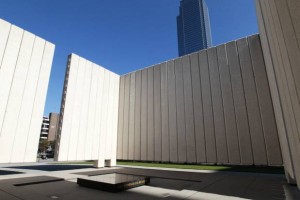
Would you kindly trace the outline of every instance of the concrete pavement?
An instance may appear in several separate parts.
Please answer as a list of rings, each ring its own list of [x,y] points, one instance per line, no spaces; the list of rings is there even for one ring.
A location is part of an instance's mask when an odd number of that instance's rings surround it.
[[[108,168],[96,169],[89,165],[72,165],[68,168],[64,165],[55,165],[44,163],[28,163],[30,164],[10,165],[0,166],[0,170],[15,172],[22,172],[22,174],[0,175],[0,199],[3,200],[36,200],[52,199],[75,200],[91,200],[95,199],[114,200],[127,200],[141,199],[145,200],[156,199],[165,199],[172,200],[185,199],[189,200],[234,199],[272,199],[279,200],[287,199],[291,200],[296,199],[300,199],[300,193],[296,186],[288,186],[283,175],[263,174],[227,172],[188,170],[165,169],[137,167],[127,167],[121,166],[113,168]],[[83,177],[111,173],[116,173],[120,173],[140,175],[146,175],[151,177],[151,181],[149,185],[136,188],[124,192],[116,193],[110,193],[81,187],[76,184],[77,177]]]

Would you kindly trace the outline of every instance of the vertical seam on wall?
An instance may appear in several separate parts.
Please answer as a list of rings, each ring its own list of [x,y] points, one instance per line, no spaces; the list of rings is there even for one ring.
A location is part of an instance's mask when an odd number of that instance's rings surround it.
[[[249,37],[247,37],[246,40],[249,51],[250,61],[252,71],[252,75],[255,83],[256,99],[258,103],[258,106],[260,118],[260,123],[262,128],[263,134],[262,133],[264,140],[264,147],[266,154],[265,153],[266,157],[267,164],[269,163],[268,160],[268,159],[267,142],[265,136],[265,128],[263,123],[263,119],[261,107],[261,102],[259,96],[257,84],[257,78],[256,78],[254,70],[253,57],[251,53],[251,49],[249,43]],[[271,100],[272,102],[272,98],[270,98]]]
[[[87,121],[86,126],[85,135],[83,143],[86,147],[87,146],[86,144],[87,136],[89,133],[88,134],[89,125],[89,121],[90,109],[91,93],[92,83],[93,69],[93,65],[91,65],[90,83],[89,85],[88,106],[89,104],[88,108],[89,107],[87,110]],[[85,158],[86,160],[85,156],[86,148],[84,148],[83,153],[84,160]]]
[[[294,76],[293,69],[291,62],[291,59],[288,52],[287,47],[286,49],[289,62],[290,69],[292,74],[294,84],[295,84],[296,97],[299,103],[299,95],[297,89],[296,83],[295,80],[296,80]],[[299,128],[299,123],[297,123],[296,118],[294,107],[294,103],[293,102],[292,97],[290,97],[291,105],[293,109],[292,110],[293,115],[295,119],[295,124],[297,128],[296,132],[296,137],[298,138],[298,142],[300,142],[299,134],[300,126]],[[284,65],[284,63],[281,52],[281,48],[279,44],[278,45],[279,51],[278,53],[280,54],[281,60],[282,65]],[[290,85],[288,81],[286,81],[288,92],[289,94],[293,93],[290,91]],[[280,21],[279,25],[281,30],[283,30],[281,25],[282,23],[280,17],[278,16],[279,21]],[[276,39],[276,43],[278,43],[278,38],[279,38],[276,31],[274,33],[277,40]],[[285,46],[287,46],[286,43],[286,39],[283,35],[283,38]],[[285,75],[286,79],[287,77],[287,73],[285,69],[286,68],[283,68]],[[270,14],[273,18],[272,12],[270,9]],[[277,6],[275,3],[275,7],[277,11]],[[274,24],[273,22],[274,29],[276,29]],[[295,32],[294,28],[293,26],[294,34]],[[291,20],[292,22],[292,19],[290,15]],[[287,6],[288,8],[288,5]],[[277,12],[278,14],[278,11]],[[297,40],[297,37],[296,38]]]
[[[17,121],[15,130],[13,143],[12,148],[13,148],[15,142],[15,138],[18,131],[19,122],[20,118],[20,113],[22,108],[23,102],[24,93],[27,80],[27,79],[29,68],[30,65],[33,52],[34,45],[36,36],[35,35],[33,39],[33,43],[32,47],[29,61],[28,66],[26,66],[27,68],[25,82],[22,89],[22,94],[20,106],[17,117]],[[10,155],[10,159],[11,161],[12,152],[11,150]],[[3,124],[0,131],[1,134],[3,126]],[[24,154],[23,161],[25,157],[25,156]],[[25,38],[22,38],[22,42],[23,40]],[[21,48],[22,44],[21,46],[20,44],[20,50]],[[17,66],[17,63],[16,64]],[[5,119],[5,116],[4,117]],[[26,146],[25,147],[26,149]]]
[[[274,68],[274,62],[272,58],[273,57],[271,53],[270,44],[269,46],[270,42],[268,36],[268,34],[266,28],[265,18],[262,11],[262,2],[257,0],[259,12],[261,14],[264,32],[266,36],[266,39],[268,43],[267,46],[268,52],[270,55],[270,61],[272,66],[272,70],[274,75],[274,84],[276,84],[276,89],[279,99],[280,112],[282,116],[282,120],[284,127],[284,131],[287,132],[286,121],[284,114],[282,102],[280,95],[277,77],[276,72]],[[291,162],[292,158],[290,146],[288,146],[289,152],[287,152],[288,154],[289,160],[291,161],[290,163],[293,173],[295,173],[294,165],[292,161]],[[268,79],[267,68],[267,64],[264,56],[263,55],[263,60],[266,65],[266,73]],[[287,135],[286,134],[287,143],[290,143]],[[269,89],[270,88],[270,84],[268,80]],[[273,98],[271,98],[271,99],[273,103]],[[275,108],[273,106],[273,108],[275,112]],[[275,120],[277,121],[277,119],[275,116]],[[261,47],[262,49],[262,45],[261,43]],[[262,51],[263,53],[263,48]],[[272,92],[271,90],[270,92]]]
[[[165,68],[165,72],[166,70],[165,77],[165,81],[166,85],[165,90],[166,94],[166,98],[165,102],[167,103],[165,106],[167,110],[167,120],[165,120],[168,128],[167,129],[167,137],[166,135],[168,146],[168,153],[169,155],[168,160],[170,163],[170,139],[169,134],[170,136],[169,123],[169,97],[168,93],[169,89],[167,88],[169,88],[168,79],[168,64],[166,61]]]
[[[10,36],[11,30],[12,25],[10,23],[9,27],[10,25],[9,29],[8,34],[5,45],[2,58],[0,64],[0,70],[1,70],[4,58],[6,50]],[[0,135],[1,137],[1,133],[0,131]]]
[[[154,87],[155,71],[155,66],[150,68],[152,69],[153,69],[152,84],[152,92],[153,90],[152,97],[153,101],[152,102],[153,118],[152,116],[153,120],[153,146],[152,144],[153,150],[153,157],[152,161],[155,161],[156,159],[156,153],[155,138],[156,138],[155,135],[156,137],[155,122],[155,109],[154,105],[155,97]],[[148,68],[149,71],[151,69],[149,68]]]
[[[70,141],[71,135],[71,133],[73,121],[74,107],[75,103],[74,101],[70,107],[71,107],[71,121],[70,126],[71,124],[70,130],[70,134],[69,132],[67,151],[68,149],[67,159],[68,161],[70,145],[71,139]],[[64,102],[64,111],[66,107],[65,103],[67,98],[67,86],[69,82],[69,77],[68,79],[68,83],[64,84],[63,94],[62,95],[62,100],[64,97],[64,91],[66,91],[66,94]],[[75,86],[77,85],[77,81],[79,68],[79,60],[80,60],[78,56],[77,72],[76,70],[76,73]],[[66,72],[66,74],[69,69],[68,77],[70,76],[71,60],[69,64],[68,62],[68,67],[67,67]],[[64,116],[63,118],[60,112],[60,117],[62,117],[61,128],[63,125],[63,120]],[[60,132],[60,141],[61,139],[61,135],[62,129]],[[70,55],[70,59],[72,58]],[[75,93],[74,96],[75,98]]]
[[[119,142],[119,145],[116,146],[118,146],[117,151],[121,153],[118,155],[121,160],[123,160],[123,137],[124,135],[121,131],[119,134],[119,131],[123,130],[124,122],[124,95],[123,96],[124,90],[124,76],[122,76],[121,78],[120,76],[119,88],[120,86],[119,93],[119,112],[123,112],[121,113],[123,114],[119,113],[120,118],[122,118],[119,121],[120,124],[122,120],[122,127],[120,127],[121,125],[121,123],[118,127],[118,135],[122,136],[122,138],[118,138]],[[123,105],[121,105],[121,101],[123,104]],[[99,139],[101,135],[100,133],[99,137]],[[102,98],[100,99],[102,100]],[[102,101],[101,102],[102,105]],[[100,126],[101,128],[101,125]],[[100,143],[99,144],[100,146]]]
[[[189,161],[188,160],[188,155],[187,138],[187,128],[186,117],[185,100],[185,86],[184,79],[183,62],[183,58],[180,59],[181,64],[181,68],[182,76],[181,74],[182,79],[182,83],[183,89],[182,87],[183,95],[183,112],[184,112],[183,116],[184,126],[185,142],[185,149],[186,153],[185,157],[185,162]]]
[[[287,112],[284,112],[284,110],[281,106],[282,113],[284,113],[284,115],[283,119],[285,124],[287,124],[288,120],[286,118],[287,116],[290,120],[292,118],[291,114],[289,110],[291,109],[289,104],[290,98],[287,97],[286,94],[278,93],[284,96],[281,98],[284,98],[286,102],[286,106],[288,110]],[[275,71],[275,77],[280,77],[280,79],[283,85],[285,81],[283,80],[284,78],[282,76],[281,71],[277,71],[281,69],[280,68],[278,69],[274,68]],[[294,165],[294,161],[293,163],[292,158],[291,161],[292,167],[294,171],[294,175],[296,176],[296,171]],[[290,141],[295,139],[293,137],[293,135],[291,139],[290,137],[291,136],[287,134],[288,143],[292,142]],[[291,152],[293,152],[290,148],[291,144],[289,147],[290,153],[289,151],[290,155],[291,158],[294,157],[294,153]],[[272,63],[274,58],[275,59],[273,55],[272,56],[272,51],[270,45],[269,46],[270,52],[272,60]],[[294,126],[290,123],[289,123],[291,131],[295,131],[294,128]],[[267,37],[269,44],[271,43],[268,37]],[[272,35],[269,34],[270,37],[272,37]],[[268,36],[267,30],[266,33]],[[274,67],[275,67],[275,65],[273,62]],[[287,128],[286,131],[287,132],[288,132]],[[283,87],[285,86],[281,86]],[[278,74],[279,73],[281,74]]]
[[[33,105],[31,113],[30,121],[29,132],[27,136],[25,148],[25,152],[24,155],[23,160],[24,162],[25,158],[27,150],[28,140],[30,132],[31,126],[32,118],[34,107],[35,102],[36,98],[37,89],[39,84],[38,85],[40,78],[40,74],[41,70],[44,57],[45,50],[46,46],[46,42],[44,40],[44,46],[43,51],[42,58],[40,63],[39,72],[37,83],[37,85],[35,91],[34,99],[33,101]]]
[[[176,147],[177,160],[176,162],[180,161],[179,160],[178,147],[178,138],[177,123],[177,100],[176,95],[177,97],[176,86],[176,80],[175,65],[175,59],[173,62],[174,66],[174,68],[173,68],[174,70],[172,70],[174,74],[174,87],[175,85],[174,89],[175,95],[174,94],[175,98],[174,97],[175,105],[175,111],[176,109],[175,118],[176,118],[175,121],[176,121],[175,126],[176,126],[175,130],[177,146]]]
[[[94,122],[93,129],[92,142],[91,155],[91,159],[93,159],[93,152],[95,151],[94,148],[95,133],[97,134],[96,130],[96,126],[97,112],[96,113],[97,109],[98,95],[98,88],[99,80],[98,76],[95,77],[97,77],[96,80],[96,91],[95,89],[96,93],[95,103],[94,118]],[[97,70],[96,65],[95,67],[93,63],[93,68],[94,68],[96,72],[95,71],[96,75],[99,75],[97,73],[98,68]],[[118,130],[117,128],[117,132],[118,134]],[[116,154],[117,156],[117,152],[116,150]],[[118,122],[116,123],[118,124]],[[117,126],[118,129],[118,125]]]
[[[126,74],[125,77],[125,90],[124,88],[125,94],[125,98],[124,103],[125,103],[127,99],[127,104],[123,107],[126,108],[127,105],[127,109],[125,109],[123,110],[127,110],[126,114],[124,111],[124,115],[126,115],[127,123],[127,128],[126,132],[127,132],[125,139],[126,147],[123,153],[125,153],[126,157],[126,160],[129,160],[129,143],[130,135],[129,131],[130,123],[130,98],[131,80],[131,74]],[[124,143],[123,145],[123,150],[124,148]],[[127,92],[126,89],[126,85],[127,87]],[[126,95],[127,93],[127,97],[126,99]],[[124,125],[125,127],[125,122]],[[124,139],[123,140],[124,142]]]
[[[110,129],[111,134],[110,151],[110,155],[109,159],[112,164],[113,160],[114,154],[113,156],[114,150],[113,151],[114,142],[114,134],[113,136],[114,131],[114,127],[112,123],[114,122],[115,118],[114,112],[113,111],[111,118],[112,118]],[[113,88],[112,93],[112,108],[113,106],[112,110],[114,110],[115,104],[115,88],[116,86],[115,81],[115,77],[112,77],[112,84]],[[116,118],[116,122],[118,121]]]
[[[278,79],[279,80],[284,84],[281,76],[282,75],[277,73],[281,73],[281,72],[277,70],[281,70],[276,68],[274,63],[274,59],[276,59],[272,53],[272,50],[270,44],[271,44],[269,36],[272,37],[272,35],[270,35],[266,28],[266,23],[264,23],[264,25],[267,41],[268,39],[268,47],[270,54],[270,56],[273,67],[275,78],[278,83]],[[290,124],[290,129],[293,129],[290,131],[294,131],[293,124],[292,126],[286,118],[286,117],[290,118],[291,117],[289,111],[288,112],[284,112],[283,105],[281,98],[285,99],[287,109],[290,109],[288,103],[289,105],[288,101],[289,101],[285,94],[281,94],[283,93],[279,91],[279,88],[277,88],[277,90],[279,94],[281,108],[281,112],[282,112],[284,116],[283,117],[284,124]],[[262,16],[265,22],[267,18],[263,15],[262,8],[262,2],[259,2],[260,4]],[[295,157],[294,156],[293,152],[290,148],[290,145],[289,148],[290,159],[291,158]],[[290,137],[287,133],[287,140],[289,144],[293,138],[288,138]],[[291,162],[292,168],[295,174],[294,162],[292,162],[292,159],[291,160]],[[285,126],[285,131],[288,132],[287,127],[289,126]],[[279,85],[281,84],[276,84]],[[280,86],[283,87],[285,86]],[[295,175],[296,177],[296,174]]]
[[[2,135],[3,127],[4,124],[7,111],[7,108],[8,102],[10,98],[11,88],[13,84],[15,76],[16,70],[18,64],[21,48],[23,43],[24,35],[24,31],[23,29],[21,41],[19,46],[18,53],[15,65],[14,66],[14,70],[11,83],[10,82],[10,86],[9,88],[7,100],[5,105],[5,109],[2,121],[2,123],[0,131],[0,136]],[[5,52],[3,55],[3,59],[4,57]],[[15,140],[15,135],[14,138]]]
[[[140,117],[139,115],[140,119],[139,128],[140,126],[139,131],[140,131],[139,136],[140,134],[139,141],[140,139],[139,144],[139,148],[140,146],[139,151],[140,149],[138,159],[141,160],[141,113],[142,97],[142,73],[140,70],[140,94],[138,98],[140,99],[139,102],[140,100],[139,107],[140,107],[139,109]]]
[[[11,88],[13,84],[15,76],[17,65],[18,67],[18,63],[20,55],[21,48],[23,43],[24,35],[24,31],[23,29],[22,36],[22,37],[19,47],[17,59],[15,65],[13,74],[11,83],[10,84],[9,90],[6,103],[4,107],[5,107],[5,109],[2,121],[2,125],[0,131],[0,136],[2,135],[2,131],[5,119],[6,114],[7,112],[7,108],[8,102],[10,98]],[[4,58],[4,53],[3,56]],[[14,137],[15,139],[15,136]]]
[[[21,110],[23,105],[23,101],[25,90],[26,83],[28,78],[28,73],[30,66],[33,53],[34,46],[35,42],[36,36],[34,36],[33,41],[32,47],[31,51],[30,58],[28,65],[28,69],[27,69],[25,82],[22,95],[20,110],[19,110],[17,122],[16,127],[16,131],[18,131],[18,129],[20,117]],[[26,141],[26,145],[25,147],[27,146],[27,142]],[[25,157],[25,153],[24,156],[23,161]],[[27,134],[29,134],[28,132]],[[28,138],[28,135],[27,136]]]
[[[78,133],[77,138],[76,144],[77,148],[75,148],[75,159],[77,159],[77,153],[79,141],[78,142],[80,135],[81,121],[79,121]],[[83,87],[85,86],[86,78],[85,80],[86,68],[86,64],[87,60],[84,59],[84,74],[83,78],[84,82],[83,83]],[[83,100],[84,102],[83,98],[81,98],[80,109],[80,115],[78,116],[82,116],[83,104]],[[84,88],[83,89],[84,91]]]
[[[146,124],[145,129],[145,134],[146,138],[145,136],[146,142],[146,161],[148,161],[148,152],[149,154],[148,149],[148,102],[149,104],[148,99],[148,89],[149,91],[148,86],[148,69],[144,70],[146,71],[146,82],[145,80],[146,86],[146,94],[145,92],[146,100],[146,110],[145,115],[146,121],[145,126]]]
[[[212,104],[211,108],[212,114],[213,131],[215,145],[216,149],[215,148],[216,155],[216,159],[215,163],[218,163],[218,149],[216,139],[215,126],[214,111],[213,100],[211,84],[210,66],[209,62],[208,51],[204,52],[206,53],[206,57],[208,72],[209,90],[210,88],[210,96],[211,106]]]
[[[126,157],[126,160],[128,160],[129,148],[128,143],[129,145],[129,113],[130,95],[130,74],[126,74],[125,77],[124,84],[125,82],[124,91],[124,118],[125,120],[125,115],[127,115],[126,118],[128,119],[127,122],[127,134],[126,136],[123,132],[123,156],[125,153]],[[124,145],[126,141],[127,139],[127,146],[125,150],[124,149]],[[125,113],[126,107],[127,106],[128,106],[127,113]],[[126,85],[128,88],[128,94],[126,90],[126,89]],[[127,99],[128,102],[127,105],[125,104]],[[126,80],[126,79],[129,79],[128,83]],[[127,93],[128,97],[126,99],[126,95]],[[124,131],[125,129],[125,122],[124,124]]]
[[[240,57],[239,48],[237,42],[235,42],[235,47],[237,55],[238,61],[240,72],[242,85],[243,91],[244,102],[245,104],[246,114],[249,134],[251,147],[252,159],[252,164],[255,164],[253,149],[253,145],[250,126],[249,120],[249,116],[247,104],[246,93],[245,87],[244,80],[242,72],[242,67]]]
[[[289,4],[287,4],[288,14],[290,16],[291,22],[293,26],[292,26],[295,37],[297,41],[297,45],[300,52],[300,48],[299,44],[300,40],[299,42],[297,35],[297,31],[295,30],[295,26],[296,26],[294,22],[294,18],[293,20],[292,16]],[[277,11],[277,6],[276,9]],[[281,22],[280,25],[281,27]],[[278,11],[277,12],[278,14]]]
[[[284,124],[284,128],[285,132],[287,131],[286,126],[285,120],[283,114],[282,106],[282,102],[280,98],[280,95],[278,89],[278,84],[276,79],[276,89],[278,94],[280,106],[282,117]],[[277,136],[278,144],[280,145],[279,133],[279,130],[277,126],[277,120],[276,116],[274,116],[274,121],[276,124],[275,129],[276,127],[277,132]],[[268,47],[270,54],[271,60],[273,68],[274,77],[276,78],[276,73],[274,68],[274,64],[272,58],[271,52],[269,44],[268,43]],[[259,3],[259,7],[262,19],[263,19],[263,25],[265,30],[266,28],[265,25],[265,21],[264,17],[262,13],[261,6],[261,2],[257,2]],[[275,110],[272,96],[271,91],[271,89],[270,90],[270,94],[272,106],[272,110],[274,114],[275,115]],[[268,80],[267,70],[265,66],[265,71],[267,79],[268,87],[271,88]],[[283,161],[282,149],[280,148],[279,148],[281,155],[282,163]],[[289,148],[289,152],[288,153],[291,160],[291,158],[290,147],[287,148]],[[290,163],[293,171],[294,173],[294,168],[292,163]],[[266,67],[266,64],[264,58],[264,56],[262,56],[265,64]],[[260,43],[260,47],[262,50],[261,41]],[[280,25],[280,29],[282,30],[281,23]],[[264,33],[267,35],[266,29]],[[268,37],[265,38],[267,39],[269,43],[269,41]],[[277,11],[276,5],[275,3],[275,8]],[[285,44],[284,37],[283,39],[283,40]],[[267,159],[268,161],[269,164],[269,159]],[[288,140],[287,138],[287,142],[289,142]],[[278,18],[279,20],[279,15]],[[260,38],[259,39],[260,41]],[[263,53],[263,50],[262,51]]]
[[[275,68],[274,60],[273,62],[274,58],[274,55],[273,57],[272,52],[269,45],[270,45],[270,43],[269,36],[270,36],[267,32],[266,30],[266,34],[268,36],[266,36],[268,41],[268,45],[270,53],[271,61],[273,66],[273,70],[275,70],[274,66]],[[265,17],[262,12],[262,9],[261,11],[263,20],[265,21]],[[269,164],[269,158],[268,154],[269,154],[267,150],[267,157],[268,155],[267,160]],[[274,71],[275,78],[277,77],[276,72],[277,71]],[[262,6],[262,2],[259,2],[260,6],[261,9]],[[265,4],[265,6],[269,7],[270,6]],[[280,94],[279,97],[280,99]],[[266,3],[265,1],[264,3]],[[264,28],[266,29],[266,27]],[[276,81],[278,81],[277,79]],[[265,27],[265,24],[264,25]],[[281,106],[282,108],[282,105]],[[283,111],[282,112],[283,114]]]
[[[117,113],[118,118],[117,129],[117,136],[116,151],[116,160],[118,160],[120,155],[119,154],[119,150],[120,152],[119,147],[120,149],[119,145],[120,143],[120,139],[119,135],[120,136],[119,132],[120,128],[120,122],[121,114],[120,116],[121,104],[120,106],[121,102],[121,76],[119,76],[119,81],[118,86],[119,84],[118,97],[119,95],[118,100],[118,113],[117,111],[118,115]],[[97,87],[99,83],[98,81],[97,85]],[[98,101],[99,100],[95,101],[98,102]]]
[[[160,103],[159,101],[160,115],[159,114],[160,118],[160,144],[161,142],[160,147],[161,145],[160,149],[161,147],[160,152],[160,163],[163,159],[162,153],[163,155],[162,150],[163,152],[162,148],[163,150],[162,135],[162,106],[161,95],[162,97],[161,92],[161,72],[162,64],[160,64],[159,71],[158,75],[159,73],[159,99]]]
[[[136,121],[135,120],[135,104],[136,104],[135,100],[136,92],[135,93],[136,89],[135,90],[136,86],[136,71],[134,74],[134,88],[133,93],[134,91],[134,96],[133,100],[134,102],[132,108],[133,106],[133,119],[132,119],[134,123],[133,124],[133,145],[132,149],[133,149],[132,159],[134,160],[135,154],[135,141],[136,137],[135,126]]]
[[[202,83],[201,72],[200,59],[200,55],[201,54],[197,53],[198,68],[199,76],[200,92],[201,98],[200,96],[201,100],[202,118],[202,122],[203,126],[202,129],[204,132],[203,131],[204,140],[204,144],[205,156],[204,160],[205,158],[205,163],[207,163],[207,156],[206,139],[206,135],[205,122],[204,118],[203,101],[203,96],[202,91],[203,93]]]
[[[111,163],[112,162],[113,154],[113,143],[114,138],[112,132],[113,134],[113,126],[112,124],[114,120],[114,113],[112,110],[111,116],[111,121],[107,121],[111,123],[110,124],[108,129],[109,130],[105,132],[108,134],[110,134],[110,140],[108,144],[110,144],[107,146],[110,146],[109,152],[109,156],[108,161],[109,159]],[[113,88],[109,90],[111,91],[111,106],[114,107],[114,102],[115,94],[114,96],[115,90],[115,83],[114,78],[116,77],[112,77],[112,74],[109,74],[110,83],[109,88]],[[109,111],[109,107],[107,107],[108,113]],[[114,110],[113,108],[111,109]]]
[[[240,157],[239,161],[241,165],[242,161],[241,149],[240,146],[241,146],[240,141],[240,136],[237,123],[236,109],[236,105],[234,95],[234,91],[232,85],[232,77],[231,77],[232,75],[231,70],[232,72],[230,65],[231,67],[230,61],[229,63],[228,50],[228,44],[226,44],[225,47],[226,57],[227,63],[229,74],[230,83],[231,89],[231,93],[233,102],[231,103],[233,103],[234,113],[234,118],[236,129],[236,134],[238,142],[239,152]]]
[[[129,127],[129,134],[132,134],[133,138],[132,144],[133,144],[131,148],[130,144],[130,139],[129,141],[128,139],[129,144],[128,144],[129,146],[129,150],[131,149],[131,152],[129,151],[128,159],[130,160],[130,157],[133,157],[132,158],[133,161],[134,149],[135,134],[134,129],[134,114],[135,110],[134,108],[135,102],[133,104],[132,101],[134,101],[135,97],[135,94],[133,99],[132,97],[132,92],[135,92],[135,88],[131,87],[134,85],[135,85],[135,79],[134,79],[133,79],[133,75],[135,75],[135,73],[131,73],[130,76],[130,91],[129,95],[130,99],[129,104],[129,120],[130,118],[128,129]],[[132,130],[133,128],[133,133],[130,133],[130,125],[132,119],[133,124]],[[133,120],[132,118],[131,120],[131,115],[133,115]],[[132,153],[132,156],[129,156],[131,155],[129,154]],[[134,84],[132,84],[133,81],[134,80]],[[131,110],[132,108],[132,112]]]
[[[290,54],[288,52],[287,48],[286,49],[289,62],[289,65],[291,69],[293,80],[293,81],[295,85],[296,97],[299,103],[299,98],[300,94],[298,93],[296,80],[293,71],[294,71],[291,62]],[[300,142],[299,133],[300,135],[299,130],[300,130],[299,123],[296,123],[297,129],[297,133],[299,134],[296,134],[298,138],[298,142]],[[287,4],[287,10],[288,8],[290,18],[293,25],[294,25],[293,20],[291,16],[289,7]],[[279,21],[280,21],[279,25],[282,32],[283,32],[282,25],[281,27],[282,22],[279,16],[278,17]],[[293,27],[292,26],[293,30],[296,40],[298,41],[298,39],[296,35],[296,32],[294,26]],[[287,47],[286,43],[286,37],[283,36],[283,39],[286,47]],[[296,110],[292,109],[294,114],[295,119],[296,117],[294,110],[295,111]],[[298,50],[300,51],[300,48],[297,41]],[[278,13],[276,4],[275,3],[275,8],[277,12]],[[281,51],[281,48],[279,44],[278,46]],[[291,93],[289,88],[291,87],[288,87],[289,91],[289,93]],[[275,33],[277,38],[278,38],[277,34]],[[282,54],[280,52],[280,54],[282,58]],[[294,107],[293,104],[292,102],[292,107]],[[284,71],[286,71],[285,69],[284,67]],[[272,11],[271,14],[272,16]],[[288,85],[290,85],[289,83]]]
[[[107,95],[107,102],[105,110],[106,108],[106,121],[105,125],[106,129],[104,133],[105,137],[105,141],[106,141],[104,144],[104,158],[103,156],[104,160],[104,164],[107,159],[107,157],[106,156],[108,143],[109,143],[108,139],[109,139],[108,135],[108,131],[110,127],[108,124],[110,119],[109,118],[109,105],[111,101],[110,100],[110,96],[111,90],[109,89],[108,88],[112,87],[111,86],[111,77],[107,70],[106,72],[107,72],[108,79]],[[129,126],[128,127],[129,129]]]
[[[192,71],[191,56],[188,56],[189,65],[190,77],[191,88],[192,98],[192,111],[193,119],[194,135],[194,142],[195,146],[194,147],[195,163],[197,163],[197,149],[196,136],[196,132],[195,117],[194,99],[193,85],[192,78]]]
[[[220,68],[219,61],[218,50],[216,47],[217,67],[218,73],[219,83],[219,87],[221,92],[221,96],[222,112],[224,127],[225,138],[227,154],[227,161],[229,164],[229,156],[228,141],[227,132],[225,122],[224,104],[223,93],[221,81]]]
[[[156,148],[155,147],[155,137],[156,139],[155,135],[156,136],[155,132],[156,134],[155,129],[155,110],[154,103],[155,99],[154,86],[154,68],[152,68],[153,72],[152,81],[152,104],[153,116],[152,114],[153,118],[152,116],[153,122],[153,146],[152,144],[153,150],[153,160],[155,161],[156,154],[155,153]]]
[[[103,67],[101,75],[102,74],[101,95],[101,107],[100,121],[101,119],[99,130],[99,142],[98,147],[99,145],[98,152],[98,163],[106,164],[105,163],[105,162],[99,160],[104,158],[99,156],[102,154],[99,152],[103,151],[101,149],[101,141],[104,140],[105,136],[103,132],[102,131],[103,127],[105,126],[102,121],[103,116],[103,112],[102,112],[105,102],[105,98],[104,94],[105,86],[104,88],[105,82],[105,72],[106,72],[104,68]],[[123,89],[124,94],[124,98],[125,100],[125,86],[124,87],[124,91]],[[123,141],[124,135],[122,138],[122,147],[123,149]],[[122,148],[122,156],[123,158],[124,153]],[[123,119],[123,126],[124,124],[124,118]],[[124,79],[124,84],[125,84],[125,80]],[[123,115],[124,117],[124,112],[123,111]],[[124,105],[124,100],[123,102]]]

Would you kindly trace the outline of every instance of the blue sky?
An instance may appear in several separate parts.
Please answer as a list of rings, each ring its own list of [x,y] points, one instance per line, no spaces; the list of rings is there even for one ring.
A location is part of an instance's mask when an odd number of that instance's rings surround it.
[[[45,116],[50,112],[59,112],[67,57],[71,53],[75,53],[100,65],[118,74],[123,74],[177,57],[178,53],[177,46],[176,18],[178,14],[179,0],[56,0],[0,0],[0,18],[5,20],[33,33],[55,44],[56,48],[51,74],[45,110]],[[213,46],[250,35],[258,32],[254,0],[206,0],[209,8],[213,42]]]

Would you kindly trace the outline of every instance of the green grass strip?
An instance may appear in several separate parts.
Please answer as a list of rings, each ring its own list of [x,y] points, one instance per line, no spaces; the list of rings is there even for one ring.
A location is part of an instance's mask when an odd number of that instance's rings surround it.
[[[240,172],[257,173],[278,174],[284,174],[284,168],[282,167],[271,167],[249,166],[231,166],[211,165],[207,165],[185,164],[177,164],[161,163],[141,162],[119,161],[118,160],[117,165],[132,166],[136,166],[154,168],[152,167],[159,168],[167,168],[182,169],[203,170],[221,171]],[[80,164],[93,165],[94,161],[80,161],[78,162],[62,162],[50,163],[53,164]]]
[[[118,165],[133,166],[151,167],[162,168],[168,168],[183,169],[204,170],[223,171],[240,172],[259,173],[280,174],[284,174],[284,170],[283,167],[269,167],[249,166],[230,166],[210,165],[204,165],[184,164],[174,164],[154,163],[135,162],[119,161],[117,163]]]

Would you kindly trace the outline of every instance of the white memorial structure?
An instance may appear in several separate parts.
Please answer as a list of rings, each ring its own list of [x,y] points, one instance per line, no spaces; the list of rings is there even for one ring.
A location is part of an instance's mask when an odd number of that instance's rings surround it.
[[[0,163],[31,162],[36,161],[40,131],[50,74],[54,52],[54,45],[35,35],[5,21],[0,18],[0,153]]]

